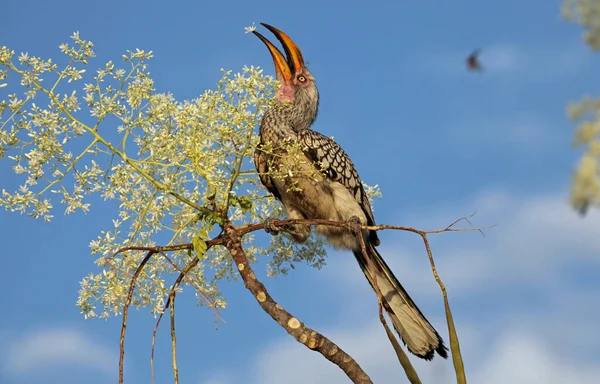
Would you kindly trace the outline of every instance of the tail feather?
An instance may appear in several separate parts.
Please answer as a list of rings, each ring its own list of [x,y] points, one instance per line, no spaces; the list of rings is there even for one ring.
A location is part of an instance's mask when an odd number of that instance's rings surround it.
[[[392,272],[376,249],[371,244],[367,244],[367,252],[368,256],[375,266],[375,273],[377,277],[377,284],[383,296],[383,305],[390,318],[397,333],[410,352],[417,356],[426,360],[432,360],[435,351],[443,358],[447,358],[447,349],[442,338],[425,317]],[[374,280],[367,261],[361,250],[357,250],[354,254],[363,272],[374,290]]]

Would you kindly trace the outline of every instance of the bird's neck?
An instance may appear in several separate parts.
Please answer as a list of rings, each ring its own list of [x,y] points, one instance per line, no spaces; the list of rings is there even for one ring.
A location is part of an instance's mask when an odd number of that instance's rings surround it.
[[[319,100],[318,95],[315,89],[315,92],[300,91],[296,93],[290,113],[290,119],[292,122],[293,129],[296,131],[308,130],[317,117]]]
[[[293,139],[298,134],[308,129],[314,120],[311,116],[290,104],[283,104],[277,103],[274,107],[266,111],[261,123],[260,130],[260,134],[264,141],[278,141],[286,138]]]
[[[263,122],[268,122],[270,126],[276,124],[282,130],[286,130],[297,133],[309,129],[312,124],[315,120],[318,112],[318,107],[319,101],[317,92],[307,92],[303,90],[295,91],[295,95],[288,101],[277,100],[274,106],[265,113],[265,117]]]

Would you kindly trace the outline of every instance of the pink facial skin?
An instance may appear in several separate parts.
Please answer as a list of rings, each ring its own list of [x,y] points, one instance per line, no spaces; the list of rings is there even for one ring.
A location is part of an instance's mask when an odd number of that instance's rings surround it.
[[[295,93],[293,86],[290,84],[283,84],[279,89],[277,92],[276,96],[277,100],[283,103],[293,103],[294,97],[294,91]]]

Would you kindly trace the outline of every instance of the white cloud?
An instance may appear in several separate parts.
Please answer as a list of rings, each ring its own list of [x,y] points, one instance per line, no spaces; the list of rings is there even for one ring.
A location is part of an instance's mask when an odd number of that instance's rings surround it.
[[[569,361],[563,357],[557,356],[556,351],[559,349],[555,343],[549,343],[526,334],[513,334],[501,339],[485,362],[471,377],[471,381],[476,383],[497,384],[512,383],[510,384],[531,383],[560,384],[571,383],[596,383],[600,377],[600,368],[594,364],[587,364],[574,361]]]
[[[287,337],[265,348],[257,357],[251,382],[264,384],[279,383],[298,384],[315,382],[322,383],[348,383],[347,379],[341,370],[326,360],[319,354],[311,351]],[[355,327],[341,327],[337,329],[324,330],[324,334],[331,338],[343,349],[354,357],[375,382],[379,382],[385,377],[393,377],[398,368],[394,363],[393,351],[378,324],[368,324]],[[433,363],[439,365],[437,361]]]
[[[67,367],[72,366],[89,368],[108,374],[114,374],[117,360],[116,353],[90,338],[82,332],[68,328],[57,328],[29,332],[7,344],[3,348],[8,347],[3,360],[3,370],[12,375],[31,374],[29,373],[39,374],[44,368],[52,366],[60,366]]]
[[[516,332],[506,328],[494,344],[486,336],[487,342],[475,331],[461,333],[461,345],[469,382],[492,384],[500,383],[523,384],[536,383],[553,384],[576,383],[593,383],[600,375],[600,368],[591,363],[579,362],[560,354],[560,348],[535,334],[534,330]],[[254,372],[249,382],[265,384],[285,383],[296,384],[311,382],[334,384],[348,383],[348,379],[340,369],[317,354],[294,342],[289,337],[265,348],[256,359]],[[353,356],[375,383],[398,383],[407,382],[383,331],[379,323],[356,327],[325,330],[339,345]],[[413,359],[413,363],[423,382],[433,382],[442,384],[456,382],[451,360],[444,361],[438,358],[430,362]]]

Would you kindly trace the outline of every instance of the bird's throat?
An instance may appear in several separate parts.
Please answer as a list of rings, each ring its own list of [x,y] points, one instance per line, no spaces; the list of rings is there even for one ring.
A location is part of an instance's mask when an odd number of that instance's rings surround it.
[[[295,92],[293,87],[292,86],[288,84],[283,84],[278,90],[276,96],[276,98],[279,102],[292,104],[294,101],[294,96]]]

